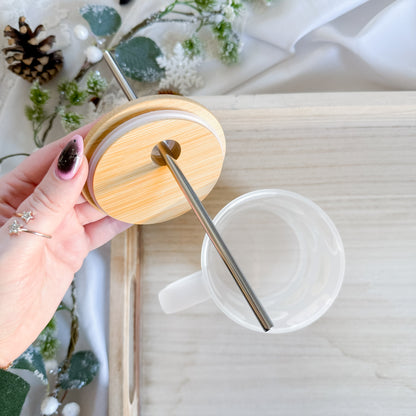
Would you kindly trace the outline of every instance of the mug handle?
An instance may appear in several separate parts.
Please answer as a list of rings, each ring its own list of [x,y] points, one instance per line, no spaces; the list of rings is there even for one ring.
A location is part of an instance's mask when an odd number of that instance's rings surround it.
[[[163,311],[167,314],[175,313],[189,308],[195,305],[203,302],[209,299],[210,296],[204,283],[202,272],[200,269],[199,271],[175,281],[167,286],[159,292],[159,302]]]

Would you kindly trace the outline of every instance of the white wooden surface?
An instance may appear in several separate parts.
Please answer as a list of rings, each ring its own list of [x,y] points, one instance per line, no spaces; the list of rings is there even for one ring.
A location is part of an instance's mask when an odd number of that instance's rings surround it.
[[[142,227],[140,404],[142,416],[319,415],[416,415],[416,93],[339,93],[232,97],[206,97],[197,99],[215,113],[224,128],[228,145],[223,172],[217,185],[204,203],[212,216],[224,205],[235,197],[250,190],[271,187],[292,190],[312,199],[328,213],[339,229],[346,249],[346,276],[339,297],[326,315],[313,325],[296,333],[270,336],[244,330],[222,315],[211,301],[176,315],[163,315],[156,295],[166,284],[199,268],[199,252],[204,234],[191,212],[167,223]]]

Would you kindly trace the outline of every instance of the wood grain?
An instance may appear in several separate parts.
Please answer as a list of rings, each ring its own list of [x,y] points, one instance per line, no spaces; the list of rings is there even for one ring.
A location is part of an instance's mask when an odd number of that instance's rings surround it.
[[[95,170],[94,181],[95,197],[101,209],[113,217],[128,223],[147,224],[164,221],[180,215],[189,210],[188,204],[167,167],[161,167],[152,162],[150,156],[153,148],[160,140],[173,140],[181,145],[181,154],[178,160],[185,175],[201,199],[205,198],[219,178],[223,164],[224,154],[219,142],[207,128],[187,120],[170,119],[151,123],[132,130],[119,139],[105,152]]]
[[[141,283],[140,410],[142,416],[162,415],[241,416],[262,415],[346,415],[355,414],[401,416],[413,415],[416,407],[416,332],[414,326],[416,319],[416,138],[416,92],[386,93],[366,93],[299,94],[231,97],[201,97],[197,99],[212,111],[223,127],[227,140],[227,152],[221,178],[204,203],[212,216],[236,196],[255,189],[276,188],[291,190],[312,199],[326,211],[339,229],[346,250],[346,276],[339,296],[329,311],[313,325],[293,334],[265,336],[242,329],[223,315],[211,301],[176,315],[164,315],[158,304],[157,293],[167,284],[198,269],[203,232],[191,212],[166,223],[142,227]]]
[[[163,95],[148,97],[131,102],[118,108],[98,121],[85,139],[85,153],[89,161],[99,145],[109,133],[126,121],[136,116],[158,110],[178,110],[194,114],[209,126],[208,128],[196,122],[178,119],[155,121],[133,129],[123,135],[104,152],[95,169],[89,171],[93,177],[92,185],[95,202],[86,186],[83,192],[87,200],[111,216],[125,222],[139,224],[146,224],[164,221],[180,215],[189,210],[186,200],[167,168],[155,165],[150,158],[153,147],[161,140],[175,140],[180,144],[182,149],[180,157],[181,167],[200,199],[204,199],[216,183],[220,175],[225,154],[225,141],[222,129],[215,117],[205,108],[199,104],[183,97]]]

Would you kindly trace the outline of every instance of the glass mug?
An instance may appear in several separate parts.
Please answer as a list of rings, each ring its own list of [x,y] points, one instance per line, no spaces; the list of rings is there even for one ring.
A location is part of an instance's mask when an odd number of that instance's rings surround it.
[[[216,216],[213,221],[237,263],[275,325],[268,333],[283,333],[298,330],[314,322],[326,312],[335,300],[341,287],[345,268],[345,258],[343,244],[337,229],[326,213],[318,205],[298,194],[280,189],[266,189],[251,192],[238,197],[223,208]],[[225,265],[206,234],[202,245],[201,256],[201,270],[168,285],[159,294],[159,301],[164,312],[171,313],[186,309],[211,298],[223,313],[241,326],[255,331],[264,332]]]

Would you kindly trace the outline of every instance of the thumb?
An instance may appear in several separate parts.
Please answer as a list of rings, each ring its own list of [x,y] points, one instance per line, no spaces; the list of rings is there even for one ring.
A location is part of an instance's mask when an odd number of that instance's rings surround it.
[[[83,139],[80,135],[74,135],[56,158],[46,174],[34,191],[19,207],[18,212],[31,211],[34,217],[33,229],[36,221],[36,230],[45,234],[52,235],[62,221],[65,216],[76,204],[87,177],[88,171],[88,164],[83,152],[84,148]]]

